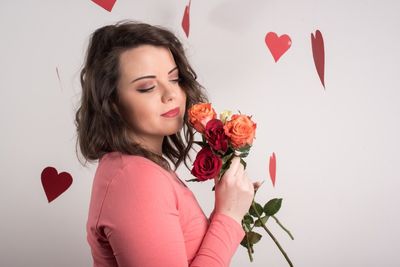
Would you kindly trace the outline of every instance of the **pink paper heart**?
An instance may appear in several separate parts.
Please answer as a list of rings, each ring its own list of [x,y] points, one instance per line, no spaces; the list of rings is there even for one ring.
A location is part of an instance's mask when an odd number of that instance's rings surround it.
[[[286,34],[284,34],[279,37],[278,36],[275,32],[268,32],[265,37],[265,42],[271,53],[276,63],[282,55],[291,47],[291,38]]]
[[[269,162],[269,170],[270,178],[272,182],[273,186],[275,186],[276,170],[276,160],[275,153],[273,153],[271,157],[270,155]]]
[[[191,0],[189,2],[189,3],[190,4],[185,7],[184,15],[182,21],[182,27],[187,37],[188,37],[189,33],[190,25],[190,10]]]
[[[41,176],[41,181],[46,195],[49,203],[52,201],[68,189],[71,185],[73,180],[71,175],[70,174],[66,172],[61,172],[59,175],[56,169],[52,167],[47,167],[42,171]]]
[[[325,90],[324,75],[324,61],[325,56],[324,49],[324,43],[322,35],[320,31],[316,29],[315,37],[312,32],[311,34],[311,38],[313,57],[315,66],[321,82]]]
[[[106,10],[110,12],[111,12],[112,9],[116,1],[117,0],[92,0],[92,2],[93,2],[100,6]]]

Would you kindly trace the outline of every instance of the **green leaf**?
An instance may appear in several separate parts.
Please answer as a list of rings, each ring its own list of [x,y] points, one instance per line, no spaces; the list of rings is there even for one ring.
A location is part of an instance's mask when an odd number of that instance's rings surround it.
[[[241,158],[240,157],[240,162],[243,164],[244,168],[245,169],[246,169],[246,165],[247,165],[245,161]]]
[[[246,232],[250,231],[252,227],[251,225],[253,224],[253,217],[252,217],[249,215],[246,216],[246,214],[243,218],[243,220],[242,225],[246,228]]]
[[[253,217],[247,214],[246,214],[243,219],[244,223],[250,224],[254,223]]]
[[[261,235],[255,232],[249,231],[251,232],[246,232],[245,236],[244,237],[240,243],[243,247],[247,248],[249,245],[251,253],[254,253],[253,245],[257,243],[262,237]]]
[[[246,153],[241,153],[240,156],[241,157],[243,158],[248,156],[249,154],[249,152],[244,152]]]
[[[251,231],[252,228],[250,224],[246,223],[243,223],[242,225],[245,229],[244,228],[245,232],[247,232]]]
[[[227,153],[229,154],[225,154],[222,158],[223,163],[225,163],[232,157],[232,153]]]
[[[223,165],[223,166],[227,167],[228,169],[231,162],[230,158],[224,158],[222,159]]]
[[[271,216],[277,213],[279,210],[281,206],[282,200],[282,198],[274,198],[267,202],[264,206],[264,213],[265,211],[266,215]]]
[[[255,202],[254,201],[254,205],[257,211],[260,216],[262,216],[263,212],[263,208],[262,207],[259,203]],[[257,214],[253,206],[253,205],[252,205],[249,210],[249,213],[254,217],[258,218],[257,215]]]
[[[261,222],[260,219],[257,219],[254,224],[255,227],[261,227],[261,226],[266,224],[266,223],[269,218],[269,216],[265,216],[261,217]]]
[[[246,234],[240,243],[240,245],[241,245],[247,249],[247,241]]]
[[[228,146],[228,148],[225,154],[228,155],[234,153],[234,151],[232,147],[230,146]]]
[[[248,152],[250,150],[251,146],[252,145],[248,145],[248,144],[244,146],[239,149],[238,150],[238,151],[243,152]]]
[[[245,145],[245,146],[241,148],[236,150],[236,152],[238,155],[239,156],[243,158],[248,156],[249,154],[249,150],[250,152],[251,145]]]
[[[263,236],[258,233],[251,231],[247,233],[249,240],[250,244],[252,244],[252,245],[257,243],[262,237]]]

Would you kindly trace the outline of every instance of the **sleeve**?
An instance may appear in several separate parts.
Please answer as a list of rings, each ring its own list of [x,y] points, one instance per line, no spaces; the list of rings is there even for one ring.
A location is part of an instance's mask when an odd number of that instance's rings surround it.
[[[109,241],[119,267],[133,267],[137,266],[146,267],[164,266],[179,267],[188,266],[188,262],[184,238],[179,220],[179,213],[176,193],[168,177],[155,167],[149,164],[135,162],[126,166],[119,177],[114,178],[109,190],[102,220],[108,225],[104,231]],[[191,262],[190,267],[224,267],[229,266],[230,261],[245,233],[240,224],[230,217],[220,213],[213,213],[210,217],[211,221],[197,254]]]
[[[215,213],[214,210],[210,216],[211,223],[200,247],[195,259],[191,263],[190,267],[226,267],[230,265],[231,259],[245,235],[245,232],[240,224],[232,218],[222,213]]]

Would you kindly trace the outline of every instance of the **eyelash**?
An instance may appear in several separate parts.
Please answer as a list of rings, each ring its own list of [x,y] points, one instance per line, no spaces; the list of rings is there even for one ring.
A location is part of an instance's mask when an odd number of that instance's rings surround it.
[[[139,92],[144,93],[148,92],[154,88],[155,86],[152,87],[147,89],[138,89]],[[181,78],[177,78],[179,79],[172,80],[170,81],[176,82],[180,82],[181,80]]]

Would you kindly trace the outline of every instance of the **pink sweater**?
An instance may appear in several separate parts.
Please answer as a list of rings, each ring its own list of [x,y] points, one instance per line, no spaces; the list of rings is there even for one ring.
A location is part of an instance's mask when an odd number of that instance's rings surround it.
[[[192,192],[176,175],[173,171],[169,172],[145,157],[122,154],[118,152],[110,152],[101,158],[94,177],[86,229],[87,233],[87,240],[90,246],[93,259],[93,266],[106,267],[114,266],[127,267],[154,267],[158,266],[177,267],[188,266],[195,267],[206,267],[229,266],[231,259],[245,234],[240,224],[229,216],[221,213],[212,213],[209,220],[205,215]],[[210,190],[210,196],[214,193]]]

